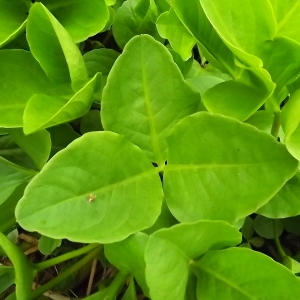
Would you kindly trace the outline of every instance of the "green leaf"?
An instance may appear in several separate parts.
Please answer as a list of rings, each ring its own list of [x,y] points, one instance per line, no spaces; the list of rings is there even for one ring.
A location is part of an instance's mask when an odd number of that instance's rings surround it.
[[[233,224],[238,220],[254,212],[276,194],[289,178],[294,175],[299,164],[287,151],[284,145],[278,143],[274,137],[258,130],[254,127],[231,118],[204,112],[200,112],[182,120],[175,126],[167,140],[169,146],[168,163],[164,171],[164,188],[166,201],[173,215],[181,222],[189,222],[201,219],[213,219],[226,220]]]
[[[7,289],[14,283],[15,276],[14,267],[4,266],[0,264],[0,294],[4,292]]]
[[[300,217],[298,214],[298,216],[287,218],[282,220],[284,224],[285,230],[291,233],[295,234],[300,235]]]
[[[237,299],[241,300],[254,299],[264,299],[268,300],[275,299],[282,299],[297,300],[299,296],[300,290],[299,280],[285,267],[265,255],[246,248],[231,248],[226,250],[214,251],[210,251],[201,259],[197,262],[192,264],[193,270],[198,278],[197,293],[198,299],[208,300],[215,299],[230,300]]]
[[[27,187],[24,194],[16,209],[16,218],[21,226],[30,231],[37,231],[44,235],[57,239],[67,238],[71,241],[109,243],[122,240],[131,234],[149,227],[153,224],[159,215],[162,198],[161,183],[157,172],[140,149],[128,142],[125,138],[110,132],[93,132],[88,133],[72,142],[69,146],[55,155]]]
[[[184,78],[188,75],[192,67],[193,63],[193,57],[192,57],[186,61],[183,60],[179,53],[178,53],[172,49],[168,47],[167,48],[172,56],[174,61],[179,68]]]
[[[259,237],[254,237],[250,239],[249,242],[252,245],[257,248],[259,248],[263,246],[265,242],[265,240],[263,238]]]
[[[0,127],[22,127],[23,123],[23,113],[27,102],[34,94],[43,93],[53,89],[53,84],[47,77],[37,62],[29,52],[22,50],[0,50],[0,82],[2,82],[0,93],[0,113],[1,117],[0,122]]]
[[[154,0],[155,3],[160,13],[162,13],[169,10],[170,8],[170,0]]]
[[[8,161],[1,157],[0,158],[0,179],[1,177],[0,184],[0,204],[2,204],[13,192],[19,185],[29,182],[36,174],[36,172],[32,170],[26,169],[16,165]]]
[[[294,273],[300,273],[300,263],[297,261],[288,256],[286,256],[283,260],[283,262],[282,262],[284,266],[285,266],[289,269]]]
[[[245,221],[242,227],[241,231],[244,238],[248,241],[250,240],[254,232],[253,225],[253,219],[251,217],[247,216],[245,219]]]
[[[196,42],[194,38],[184,26],[178,18],[174,10],[170,8],[170,11],[161,14],[156,23],[159,34],[164,38],[169,40],[172,47],[175,51],[179,53],[184,61],[188,60],[192,55],[192,49]]]
[[[34,269],[21,250],[4,235],[0,231],[0,245],[6,253],[13,264],[14,265],[15,273],[16,295],[16,299],[30,299],[31,288],[35,274]]]
[[[60,124],[65,123],[78,118],[82,116],[88,112],[92,103],[94,94],[98,89],[101,84],[101,74],[98,73],[69,99],[61,97],[42,94],[36,94],[30,98],[24,112],[24,130],[25,134],[30,134],[43,129]]]
[[[112,1],[110,0],[110,3],[106,5],[107,0],[67,0],[63,1],[57,0],[43,0],[39,2],[42,2],[53,15],[62,25],[68,32],[74,41],[77,43],[81,42],[85,40],[89,37],[93,36],[102,31],[105,27],[109,19],[109,11],[107,5],[112,5]]]
[[[271,0],[269,1],[273,8],[273,12],[277,23],[277,36],[284,36],[294,40],[300,44],[300,34],[298,29],[299,23],[300,6],[298,1],[289,0],[283,2],[279,0]]]
[[[100,114],[99,110],[90,110],[89,112],[82,117],[80,125],[80,131],[82,134],[93,131],[103,131],[103,129],[100,118]]]
[[[55,249],[61,245],[61,240],[59,239],[53,239],[46,236],[41,236],[40,240],[39,238],[38,247],[40,252],[44,255],[48,255],[52,254],[52,253]]]
[[[124,295],[121,300],[138,300],[135,289],[135,285],[134,280],[131,276],[129,285]]]
[[[275,86],[268,77],[268,76],[264,70],[256,68],[243,69],[240,79],[224,82],[217,85],[206,91],[202,98],[204,104],[208,111],[215,113],[218,113],[233,117],[243,121],[248,118],[260,108],[272,93]]]
[[[292,94],[287,103],[282,110],[282,116],[281,120],[283,129],[285,134],[285,143],[288,150],[294,157],[300,160],[300,125],[299,127],[300,119],[300,90],[298,90]]]
[[[298,171],[295,176],[288,180],[281,190],[266,204],[259,209],[257,213],[270,218],[285,218],[295,216],[300,214],[300,172]]]
[[[51,157],[56,153],[63,149],[68,145],[74,140],[81,136],[80,135],[72,129],[72,127],[68,124],[63,124],[53,127],[47,129],[51,136],[52,149],[51,150]]]
[[[199,0],[207,17],[218,33],[228,46],[246,65],[255,67],[261,67],[262,65],[259,59],[255,56],[264,42],[273,39],[276,33],[276,22],[274,18],[272,8],[268,0],[256,1],[244,0],[246,1],[230,0],[218,0],[213,2],[205,0]],[[260,27],[260,31],[256,29]]]
[[[72,83],[73,90],[76,91],[86,83],[88,79],[87,71],[80,51],[68,33],[43,4],[39,3],[34,3],[30,11],[27,24],[27,39],[32,53],[50,79],[54,82],[59,83]]]
[[[8,43],[16,37],[25,30],[25,26],[28,12],[29,8],[24,1],[14,0],[0,0],[0,29],[1,27],[0,36],[0,47]]]
[[[126,0],[123,4],[116,12],[115,17],[112,28],[114,37],[117,43],[120,48],[124,48],[128,41],[137,35],[144,34],[148,34],[152,36],[158,40],[160,40],[160,37],[157,31],[155,23],[157,15],[156,7],[152,0]],[[139,13],[143,11],[143,14]]]
[[[126,136],[132,142],[140,147],[147,155],[151,161],[163,165],[167,157],[167,146],[165,138],[169,133],[174,124],[184,117],[196,111],[200,98],[199,94],[193,91],[185,82],[178,68],[175,64],[169,52],[163,45],[156,41],[151,36],[143,35],[134,38],[127,44],[122,55],[117,60],[109,74],[107,84],[103,91],[101,116],[103,126],[106,130],[110,130]],[[127,78],[131,78],[130,82]]]
[[[151,299],[156,300],[160,299],[169,300],[184,300],[189,274],[189,268],[190,260],[201,256],[211,249],[220,249],[230,246],[234,246],[241,242],[241,236],[237,228],[231,226],[227,223],[222,221],[209,221],[203,220],[195,223],[185,224],[179,224],[167,229],[163,229],[155,232],[150,238],[146,248],[145,258],[146,262],[146,278],[150,291]]]
[[[272,127],[274,118],[274,114],[264,110],[260,110],[256,112],[246,120],[245,121],[245,122],[254,126],[261,130],[270,134],[271,132]]]
[[[274,239],[274,220],[265,217],[260,215],[257,215],[254,220],[253,225],[253,227],[257,234],[262,237],[268,239]],[[284,226],[281,220],[277,220],[276,223],[276,232],[278,236],[280,236],[284,230]]]
[[[137,281],[139,285],[143,290],[144,294],[149,295],[149,289],[146,282],[145,277],[145,270],[146,266],[144,257],[146,245],[149,239],[149,236],[143,233],[137,233],[120,242],[105,245],[105,255],[109,262],[116,266],[120,270],[131,274]]]
[[[36,166],[39,170],[44,166],[49,157],[51,149],[51,142],[50,135],[47,131],[43,130],[33,134],[25,136],[22,129],[7,129],[7,131],[15,142],[34,162]]]

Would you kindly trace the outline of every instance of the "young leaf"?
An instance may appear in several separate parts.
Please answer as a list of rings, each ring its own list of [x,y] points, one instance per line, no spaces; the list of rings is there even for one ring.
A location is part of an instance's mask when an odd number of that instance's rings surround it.
[[[172,57],[166,48],[151,37],[146,35],[142,35],[134,38],[127,44],[122,55],[117,60],[109,74],[107,84],[103,91],[101,116],[104,128],[124,135],[132,142],[144,150],[150,160],[159,164],[163,165],[166,159],[167,144],[165,138],[169,133],[174,124],[184,117],[196,111],[200,98],[199,94],[194,92],[185,82],[178,68],[174,63]],[[130,82],[127,78],[131,78]]]
[[[7,131],[16,143],[34,162],[36,166],[39,170],[44,166],[49,157],[51,149],[51,142],[50,135],[47,131],[43,130],[28,136],[25,136],[22,129],[7,129]]]
[[[258,130],[254,127],[231,118],[200,112],[184,119],[175,126],[167,140],[169,147],[168,162],[164,172],[164,188],[166,201],[173,215],[181,222],[190,222],[202,219],[211,219],[226,220],[233,224],[238,220],[254,212],[276,194],[289,178],[294,175],[299,164],[287,151],[284,145],[280,144],[270,135]]]
[[[43,235],[39,240],[38,245],[39,251],[44,255],[48,255],[52,254],[52,253],[55,249],[61,245],[61,240],[59,239],[53,239]]]
[[[299,199],[300,191],[300,172],[298,171],[295,176],[288,180],[281,190],[266,204],[258,209],[257,213],[269,218],[286,218],[299,215],[300,213],[300,197]]]
[[[88,79],[87,71],[80,51],[68,33],[43,4],[39,3],[34,3],[30,11],[27,26],[27,39],[32,53],[50,79],[54,82],[59,83],[72,83],[73,90],[76,91],[86,83]]]
[[[24,31],[26,23],[29,7],[24,1],[14,0],[5,1],[1,0],[0,3],[0,29],[1,27],[0,36],[0,47],[1,47],[8,43],[16,37],[22,32]]]
[[[271,112],[264,110],[260,110],[256,112],[245,121],[245,122],[254,126],[261,130],[270,134],[271,132],[273,122],[274,118],[274,114],[271,113]]]
[[[88,133],[72,142],[69,146],[55,155],[28,186],[16,209],[16,218],[21,226],[30,231],[37,231],[44,235],[57,239],[66,238],[73,241],[84,242],[90,242],[109,243],[122,240],[131,234],[149,227],[153,224],[159,215],[162,199],[161,183],[157,171],[151,164],[141,150],[119,135],[109,132],[93,132]]]
[[[98,73],[69,99],[64,97],[52,96],[41,94],[36,94],[30,98],[24,112],[24,134],[30,134],[43,129],[46,128],[71,121],[82,116],[88,112],[92,103],[94,94],[98,89],[101,84],[101,74]]]
[[[0,113],[1,117],[0,122],[0,127],[22,127],[23,123],[23,113],[28,100],[35,94],[44,93],[54,88],[53,83],[49,80],[42,69],[34,58],[31,53],[23,50],[0,50],[0,82],[2,82],[0,93]]]
[[[39,2],[42,2],[47,8],[69,33],[73,40],[77,43],[81,42],[85,40],[89,37],[95,35],[104,29],[109,19],[109,13],[107,5],[113,5],[111,4],[106,4],[106,0],[66,0],[62,1],[58,0],[43,0]]]
[[[201,256],[211,249],[220,249],[230,246],[234,246],[241,241],[241,236],[237,228],[231,226],[227,223],[222,221],[209,221],[203,220],[195,223],[185,224],[179,224],[167,229],[163,229],[155,232],[150,238],[146,248],[145,258],[146,262],[146,278],[150,291],[151,299],[156,300],[164,299],[165,300],[184,300],[189,274],[189,268],[190,260]]]
[[[105,255],[109,262],[116,266],[120,270],[131,274],[137,281],[139,285],[143,289],[144,294],[149,295],[149,289],[146,282],[145,275],[145,271],[146,265],[144,256],[145,252],[146,245],[149,239],[148,235],[141,233],[137,233],[132,235],[126,239],[120,242],[105,245]]]
[[[197,293],[198,299],[208,300],[215,299],[229,300],[238,299],[282,299],[297,300],[299,296],[300,290],[299,280],[285,267],[265,255],[246,248],[231,248],[229,249],[209,252],[197,262],[192,264],[192,269],[198,278]]]
[[[174,50],[179,53],[184,61],[188,60],[192,55],[191,51],[196,42],[194,38],[184,26],[178,18],[174,10],[170,8],[170,11],[161,14],[156,23],[159,34],[164,38],[168,39]]]

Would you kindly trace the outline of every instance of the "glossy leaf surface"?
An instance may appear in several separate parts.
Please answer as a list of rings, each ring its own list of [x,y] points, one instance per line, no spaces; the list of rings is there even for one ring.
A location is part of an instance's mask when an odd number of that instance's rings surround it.
[[[150,291],[151,299],[156,300],[164,299],[169,300],[177,299],[180,300],[185,300],[186,287],[189,275],[189,264],[191,259],[202,256],[206,251],[214,249],[220,249],[230,246],[234,246],[241,241],[241,236],[237,228],[221,221],[209,221],[203,220],[195,223],[185,224],[179,224],[167,229],[163,229],[155,232],[150,238],[146,248],[145,261],[146,259],[146,278]]]
[[[171,211],[178,220],[182,222],[204,219],[220,219],[228,221],[233,224],[238,220],[254,212],[276,194],[289,178],[295,174],[299,163],[291,157],[284,145],[280,144],[270,135],[257,130],[254,127],[223,116],[200,112],[184,119],[175,127],[167,140],[169,147],[169,153],[168,164],[165,169],[164,186],[166,201]]]
[[[244,248],[232,248],[224,250],[208,252],[204,257],[197,262],[193,264],[193,270],[198,277],[197,292],[197,297],[204,300],[217,299],[231,300],[240,299],[264,299],[268,300],[275,299],[287,299],[296,300],[300,291],[299,280],[285,267],[263,254]]]
[[[101,117],[103,126],[105,130],[110,130],[124,135],[132,142],[140,147],[146,153],[150,160],[160,165],[164,164],[166,157],[167,145],[165,139],[174,125],[185,116],[190,114],[196,111],[200,98],[184,81],[182,76],[178,68],[174,63],[172,58],[168,51],[158,42],[149,36],[144,35],[133,38],[126,46],[123,53],[118,59],[108,77],[107,84],[103,92]],[[127,78],[131,78],[130,82]]]
[[[31,231],[37,231],[44,235],[57,239],[66,238],[74,241],[107,243],[121,240],[134,233],[151,226],[159,215],[162,198],[162,190],[158,174],[140,149],[128,142],[125,138],[110,132],[94,132],[86,134],[82,137],[77,139],[51,159],[43,169],[28,186],[16,209],[16,217],[21,226]]]

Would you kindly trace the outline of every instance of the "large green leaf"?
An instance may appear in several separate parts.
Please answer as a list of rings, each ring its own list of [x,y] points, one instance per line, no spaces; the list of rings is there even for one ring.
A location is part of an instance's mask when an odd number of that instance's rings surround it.
[[[44,235],[57,239],[66,238],[75,241],[108,243],[122,240],[131,234],[149,227],[153,224],[159,215],[162,198],[161,184],[157,171],[139,148],[133,145],[123,137],[111,132],[93,132],[88,133],[77,139],[64,149],[55,155],[27,187],[24,194],[16,209],[16,216],[19,223],[22,227],[30,231],[37,231]]]
[[[137,233],[132,235],[126,239],[120,242],[105,245],[105,255],[109,262],[116,266],[120,270],[131,274],[137,281],[140,286],[143,290],[144,294],[149,295],[149,291],[148,287],[146,283],[145,275],[145,271],[146,265],[144,256],[145,252],[146,245],[149,239],[149,236],[143,233]]]
[[[168,229],[163,229],[155,232],[150,238],[146,248],[145,258],[146,262],[146,278],[150,291],[151,300],[184,300],[189,276],[189,265],[191,260],[201,256],[209,250],[216,249],[221,249],[225,247],[237,245],[241,240],[241,235],[236,227],[232,226],[225,222],[221,221],[210,221],[202,220],[195,223],[176,225]]]
[[[86,83],[88,78],[87,71],[80,51],[68,33],[43,4],[39,3],[35,3],[31,8],[27,24],[27,39],[32,53],[50,79],[54,82],[61,83],[72,83],[72,86],[75,92]]]
[[[23,113],[27,102],[34,94],[46,92],[53,88],[53,82],[52,84],[30,52],[22,50],[0,50],[0,82],[2,83],[0,91],[0,127],[22,127],[23,123]]]
[[[291,178],[275,196],[266,204],[260,208],[257,212],[258,213],[267,217],[272,218],[285,218],[300,215],[300,172],[298,171],[295,176]]]
[[[164,188],[166,201],[173,215],[181,222],[203,219],[213,219],[226,220],[233,224],[238,220],[254,212],[276,194],[285,183],[289,179],[294,175],[299,164],[287,151],[284,145],[280,144],[270,135],[258,130],[254,127],[231,118],[204,112],[200,112],[185,118],[175,126],[167,140],[169,147],[168,163],[164,171]]]
[[[135,36],[141,34],[148,34],[154,36],[159,41],[160,37],[156,29],[155,20],[156,22],[157,14],[156,7],[153,0],[126,0],[123,4],[117,11],[115,17],[112,28],[114,37],[117,43],[120,48],[124,48],[128,41]]]
[[[300,5],[299,1],[291,0],[282,1],[280,0],[269,0],[273,8],[273,13],[277,22],[277,36],[284,36],[294,40],[300,44],[300,34],[298,29],[300,24]]]
[[[36,94],[32,96],[28,102],[24,112],[24,130],[25,134],[29,134],[53,126],[71,121],[82,116],[89,111],[93,99],[94,93],[98,90],[101,83],[101,74],[98,73],[78,91],[73,95],[69,99],[65,97],[51,96],[43,94]]]
[[[122,55],[118,58],[111,71],[108,77],[107,84],[103,91],[101,115],[103,126],[106,130],[111,130],[124,135],[132,142],[140,147],[147,155],[151,161],[163,165],[166,159],[167,146],[165,138],[169,133],[174,124],[184,117],[196,111],[200,98],[199,94],[193,91],[185,82],[178,68],[175,64],[168,50],[160,43],[156,41],[150,36],[144,35],[133,38],[126,46]]]
[[[31,135],[25,136],[22,129],[17,128],[15,129],[8,129],[6,130],[10,135],[15,142],[34,162],[37,168],[40,169],[44,166],[49,157],[51,149],[51,142],[50,135],[47,131],[43,130],[40,131]]]
[[[57,0],[43,0],[39,2],[42,2],[47,8],[69,33],[73,40],[77,43],[85,40],[89,37],[95,35],[105,28],[105,26],[109,19],[109,11],[105,1],[103,0],[67,0],[63,1]]]
[[[262,65],[257,57],[253,56],[257,53],[264,42],[273,39],[276,33],[276,22],[274,18],[272,8],[268,0],[247,0],[243,1],[235,0],[217,0],[212,2],[207,0],[200,0],[202,6],[206,15],[218,33],[234,53],[245,63],[249,66],[258,67]]]
[[[294,157],[300,160],[300,90],[298,90],[292,94],[287,103],[284,107],[282,111],[282,125],[285,135],[285,143],[288,150]]]
[[[197,299],[210,300],[214,299],[231,300],[242,300],[259,299],[270,300],[277,299],[296,300],[299,298],[300,290],[299,280],[285,267],[265,255],[246,248],[231,248],[226,250],[212,251],[208,252],[204,257],[197,262],[192,264],[192,268],[198,278],[197,291]]]
[[[23,31],[25,30],[25,26],[28,12],[29,8],[27,4],[23,1],[17,0],[0,0],[0,29],[1,27],[0,36],[0,46],[3,46],[9,42],[17,36]]]
[[[170,8],[170,11],[163,13],[157,20],[157,28],[160,35],[164,38],[168,39],[173,49],[179,53],[184,61],[188,60],[192,55],[192,49],[196,42],[194,38],[184,26],[178,18],[174,10]]]
[[[18,186],[22,184],[30,181],[32,177],[36,176],[36,172],[32,170],[26,169],[16,165],[8,161],[1,157],[0,158],[0,204],[2,204],[13,192]]]

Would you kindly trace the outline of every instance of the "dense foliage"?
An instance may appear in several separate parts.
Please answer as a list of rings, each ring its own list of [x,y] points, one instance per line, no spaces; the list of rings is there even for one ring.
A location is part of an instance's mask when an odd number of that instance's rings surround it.
[[[300,155],[300,1],[266,0],[65,0],[0,0],[0,257],[0,292],[6,300],[48,299],[50,290],[67,291],[73,275],[94,260],[114,269],[110,278],[94,278],[93,294],[83,299],[114,299],[133,300],[143,296],[153,300],[183,300],[300,299],[300,283],[297,275],[300,271],[300,174],[298,170]],[[41,272],[62,263],[64,269],[51,280],[46,280],[39,288],[31,288]],[[28,257],[21,236],[37,241],[35,246],[36,256]]]

